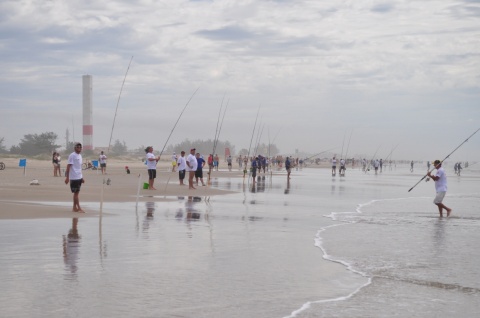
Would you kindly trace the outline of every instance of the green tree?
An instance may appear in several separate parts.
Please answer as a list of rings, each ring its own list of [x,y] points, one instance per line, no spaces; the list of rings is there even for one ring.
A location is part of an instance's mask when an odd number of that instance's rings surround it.
[[[0,153],[7,153],[8,151],[5,146],[4,144],[4,140],[3,136],[0,140]]]
[[[39,134],[26,134],[17,147],[12,146],[12,149],[16,151],[19,154],[32,156],[42,154],[50,154],[61,146],[55,143],[58,137],[56,133],[50,132],[47,132]]]
[[[125,141],[121,142],[117,139],[111,149],[112,154],[117,155],[123,155],[127,154],[128,150]]]

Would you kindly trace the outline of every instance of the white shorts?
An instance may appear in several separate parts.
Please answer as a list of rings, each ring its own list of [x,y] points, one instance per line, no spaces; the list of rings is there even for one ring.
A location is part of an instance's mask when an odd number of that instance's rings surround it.
[[[434,204],[438,204],[442,203],[443,200],[446,194],[446,192],[437,192],[437,194],[433,202]]]

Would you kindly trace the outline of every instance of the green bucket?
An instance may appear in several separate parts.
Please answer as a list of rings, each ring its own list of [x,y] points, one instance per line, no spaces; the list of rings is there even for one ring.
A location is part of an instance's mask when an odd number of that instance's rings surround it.
[[[149,187],[149,183],[144,183],[143,185],[143,189],[148,189]]]

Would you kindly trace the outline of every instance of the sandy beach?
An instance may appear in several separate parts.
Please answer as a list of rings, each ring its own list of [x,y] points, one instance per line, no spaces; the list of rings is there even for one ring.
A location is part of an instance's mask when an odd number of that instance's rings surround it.
[[[6,170],[0,171],[0,219],[12,219],[58,217],[86,217],[98,214],[100,210],[89,210],[84,214],[78,213],[72,214],[71,209],[45,204],[47,202],[72,202],[72,195],[69,188],[64,182],[65,177],[53,177],[53,168],[50,162],[43,160],[27,159],[27,169],[18,166],[18,159],[5,159]],[[85,183],[82,187],[80,195],[80,202],[101,202],[103,189],[103,202],[121,202],[136,201],[138,188],[140,183],[139,202],[152,199],[148,196],[155,196],[155,201],[172,200],[161,196],[197,196],[206,197],[231,193],[230,191],[219,190],[208,186],[198,186],[196,190],[189,190],[188,186],[179,186],[178,172],[171,172],[170,162],[160,161],[157,167],[157,177],[155,183],[157,190],[143,190],[143,184],[148,181],[145,165],[140,161],[112,159],[108,161],[107,174],[103,176],[99,170],[83,170]],[[212,178],[243,178],[243,173],[237,169],[217,171],[212,172]],[[40,185],[29,185],[32,180],[38,180]],[[125,173],[125,166],[129,166],[130,174]],[[67,164],[62,162],[62,174]],[[207,182],[207,174],[204,169],[204,181]],[[110,178],[110,185],[105,184]],[[186,178],[184,183],[189,184]]]

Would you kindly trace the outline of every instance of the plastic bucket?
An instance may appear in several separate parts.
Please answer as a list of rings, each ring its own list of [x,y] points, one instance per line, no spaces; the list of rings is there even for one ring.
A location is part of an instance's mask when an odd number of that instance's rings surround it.
[[[143,189],[148,189],[149,187],[149,183],[144,183],[143,185]]]

